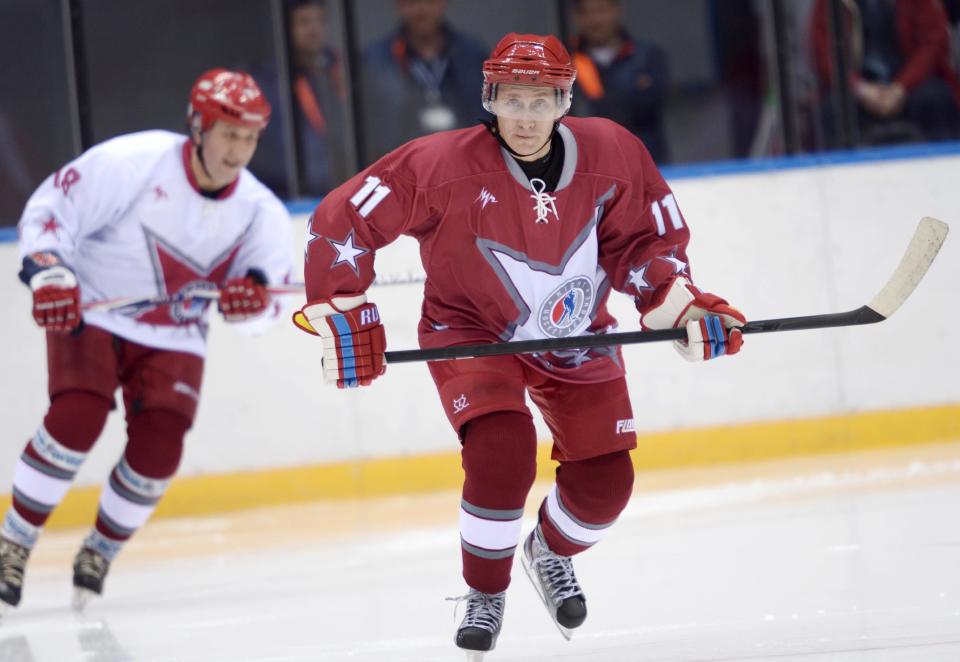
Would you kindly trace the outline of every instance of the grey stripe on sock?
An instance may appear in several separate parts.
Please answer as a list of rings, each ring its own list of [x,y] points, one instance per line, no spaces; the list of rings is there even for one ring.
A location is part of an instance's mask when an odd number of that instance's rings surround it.
[[[513,556],[516,548],[516,546],[501,550],[489,550],[472,545],[468,543],[461,538],[461,543],[464,550],[473,555],[484,559],[493,560],[498,560],[508,558]]]
[[[65,480],[72,481],[75,473],[55,467],[40,461],[24,453],[20,459],[27,465],[39,472],[47,476],[61,480]]]
[[[127,489],[146,497],[158,499],[163,496],[170,482],[170,479],[160,479],[147,477],[135,471],[127,462],[123,457],[120,462],[116,465],[114,474],[118,479]]]
[[[135,528],[130,528],[124,527],[112,520],[102,509],[98,509],[98,517],[108,529],[119,538],[123,538],[125,539],[130,537],[138,530]]]
[[[604,524],[592,524],[580,520],[570,512],[568,508],[564,504],[559,489],[556,492],[557,503],[562,512],[576,524],[586,529],[595,530],[601,530],[609,528],[616,522],[616,519]]]
[[[471,504],[465,500],[461,500],[461,505],[462,509],[470,514],[483,519],[499,521],[509,521],[519,519],[523,516],[523,508],[510,510],[502,510],[482,508]]]
[[[592,542],[588,542],[576,539],[564,532],[558,524],[550,516],[549,510],[547,508],[546,514],[554,530],[558,532],[562,537],[573,544],[585,547],[591,547],[596,543]]]
[[[29,497],[15,487],[13,489],[13,496],[15,500],[20,502],[30,510],[45,515],[50,513],[54,509],[55,505],[43,504]]]
[[[150,506],[156,505],[159,501],[161,497],[149,497],[132,491],[125,485],[112,473],[109,479],[109,485],[119,496],[126,500],[139,505]]]

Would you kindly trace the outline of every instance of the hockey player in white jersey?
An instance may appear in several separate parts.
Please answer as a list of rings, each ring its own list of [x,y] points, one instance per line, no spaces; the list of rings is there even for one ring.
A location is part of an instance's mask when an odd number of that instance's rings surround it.
[[[62,498],[101,432],[119,386],[124,401],[128,441],[103,490],[96,521],[75,559],[73,581],[79,603],[102,590],[109,566],[125,542],[150,516],[179,465],[185,433],[192,425],[201,388],[209,298],[190,298],[196,290],[219,290],[219,311],[229,323],[264,318],[279,313],[266,288],[287,281],[292,270],[290,219],[282,203],[246,170],[271,110],[256,82],[247,74],[217,68],[202,75],[191,88],[187,136],[164,131],[147,131],[114,138],[94,147],[47,178],[28,201],[18,226],[23,267],[19,277],[33,292],[33,318],[47,333],[49,410],[22,453],[13,478],[13,503],[0,528],[0,606],[14,607],[20,602],[26,562],[47,519]],[[176,303],[100,312],[82,311],[89,300],[172,295]]]

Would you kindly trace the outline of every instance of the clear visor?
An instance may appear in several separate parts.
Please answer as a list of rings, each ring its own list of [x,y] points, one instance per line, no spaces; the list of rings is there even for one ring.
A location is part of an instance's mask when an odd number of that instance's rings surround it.
[[[570,95],[568,91],[550,87],[539,87],[512,85],[494,85],[484,103],[484,108],[489,112],[499,117],[516,120],[541,121],[556,121],[565,115],[570,107]]]

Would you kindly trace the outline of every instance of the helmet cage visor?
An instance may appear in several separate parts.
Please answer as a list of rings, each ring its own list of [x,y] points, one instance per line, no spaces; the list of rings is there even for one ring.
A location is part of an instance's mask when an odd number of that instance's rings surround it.
[[[547,121],[552,122],[561,119],[570,109],[572,101],[572,90],[549,86],[523,85],[509,84],[505,91],[501,83],[489,83],[484,83],[482,100],[484,109],[498,117],[516,120]],[[548,94],[537,94],[531,90],[547,91]],[[521,92],[521,88],[526,88],[527,92]]]

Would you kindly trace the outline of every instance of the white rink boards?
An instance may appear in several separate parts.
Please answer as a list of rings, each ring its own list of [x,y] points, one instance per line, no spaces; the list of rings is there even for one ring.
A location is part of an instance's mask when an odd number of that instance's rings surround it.
[[[954,339],[960,315],[953,305],[960,279],[960,188],[956,182],[960,155],[685,179],[671,183],[693,233],[688,254],[697,283],[733,302],[751,319],[836,312],[857,307],[869,301],[893,272],[921,216],[931,215],[950,223],[954,230],[927,276],[900,311],[881,325],[751,336],[736,360],[687,365],[667,344],[626,347],[627,376],[640,434],[667,431],[960,403],[960,347]],[[284,321],[261,338],[235,334],[213,315],[209,358],[197,420],[187,439],[180,478],[453,451],[457,441],[443,413],[425,365],[395,365],[368,390],[318,389],[319,356],[315,340]],[[31,319],[29,292],[12,275],[20,268],[17,246],[0,244],[0,269],[12,277],[0,281],[0,308],[11,311],[2,336],[12,351],[0,353],[0,417],[9,433],[9,451],[0,455],[0,476],[11,476],[22,444],[36,429],[47,406],[44,337]],[[420,285],[372,288],[369,297],[379,305],[391,351],[415,347],[422,300]],[[99,486],[118,458],[125,438],[122,411],[110,416],[105,434],[78,474],[76,485]],[[420,270],[417,242],[405,237],[378,254],[377,271],[382,275]],[[625,332],[639,328],[632,300],[614,293],[609,301]],[[306,218],[298,218],[292,255],[302,261]],[[736,397],[717,397],[728,392],[736,384]],[[541,423],[540,438],[549,436]]]
[[[484,662],[570,660],[660,662],[948,662],[960,657],[960,442],[843,456],[830,456],[740,467],[640,476],[637,493],[609,538],[577,560],[577,570],[588,597],[590,617],[571,643],[564,641],[551,623],[518,565],[508,594],[505,625],[497,648]],[[69,563],[84,531],[50,532],[42,538],[27,574],[24,604],[0,623],[0,662],[94,661],[125,662],[307,661],[464,660],[453,644],[454,606],[442,598],[461,594],[455,492],[424,497],[290,507],[209,519],[159,521],[146,526],[117,562],[108,579],[106,595],[79,617],[70,611]],[[531,514],[548,486],[537,484],[527,512]]]

